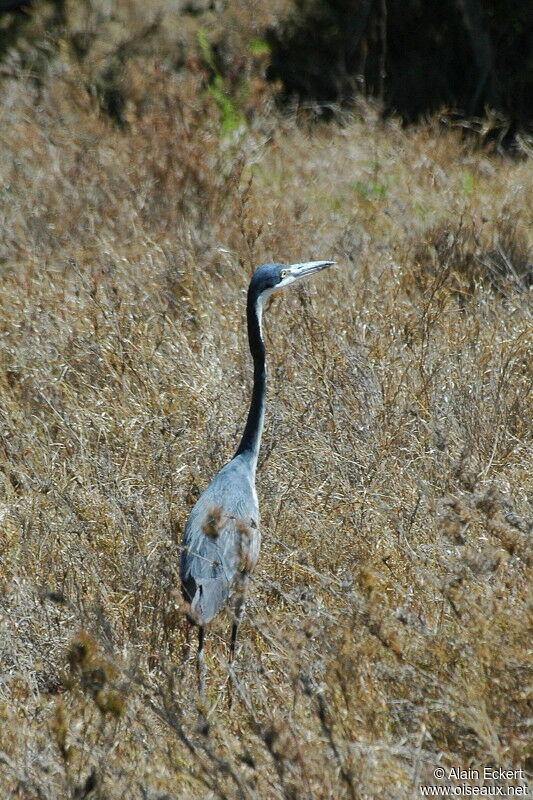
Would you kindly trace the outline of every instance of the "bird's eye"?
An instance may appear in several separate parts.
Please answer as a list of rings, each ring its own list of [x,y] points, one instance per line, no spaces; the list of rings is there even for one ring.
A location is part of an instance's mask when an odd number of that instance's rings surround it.
[[[284,269],[280,271],[280,278],[282,279],[287,275],[288,271],[289,270]]]

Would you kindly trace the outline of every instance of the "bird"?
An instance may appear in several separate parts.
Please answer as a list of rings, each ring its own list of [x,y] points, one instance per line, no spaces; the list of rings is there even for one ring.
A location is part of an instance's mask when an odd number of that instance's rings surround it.
[[[266,300],[273,294],[335,263],[330,260],[290,264],[272,263],[263,264],[255,270],[248,287],[246,308],[248,340],[253,363],[253,391],[243,434],[233,458],[222,467],[195,503],[184,528],[180,560],[180,580],[189,632],[191,624],[198,626],[198,648],[196,657],[201,695],[205,687],[204,643],[205,629],[222,608],[230,604],[233,612],[229,662],[233,664],[239,624],[243,615],[246,583],[258,560],[261,541],[259,509],[256,487],[256,472],[265,415],[266,373],[265,347],[262,335],[262,318]]]

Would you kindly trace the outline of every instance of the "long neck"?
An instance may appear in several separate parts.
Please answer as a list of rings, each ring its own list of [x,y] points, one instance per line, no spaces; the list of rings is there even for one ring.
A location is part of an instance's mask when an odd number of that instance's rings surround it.
[[[266,379],[265,350],[261,332],[262,303],[257,293],[249,289],[247,301],[247,319],[249,344],[254,366],[254,381],[251,402],[243,435],[235,455],[245,454],[249,456],[254,473],[256,467],[260,446],[264,420],[265,407]]]

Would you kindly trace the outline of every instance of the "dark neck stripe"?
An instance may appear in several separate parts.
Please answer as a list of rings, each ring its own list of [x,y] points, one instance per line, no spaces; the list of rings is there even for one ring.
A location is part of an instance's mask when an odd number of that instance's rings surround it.
[[[248,415],[243,435],[235,455],[258,452],[262,430],[262,422],[264,410],[266,389],[265,347],[261,336],[260,323],[257,308],[259,295],[253,288],[249,287],[247,299],[247,320],[249,345],[254,365],[254,381],[251,401]]]

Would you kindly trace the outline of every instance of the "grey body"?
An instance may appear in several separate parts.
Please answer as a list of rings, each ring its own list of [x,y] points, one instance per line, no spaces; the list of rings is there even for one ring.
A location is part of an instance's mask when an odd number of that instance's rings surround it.
[[[258,502],[255,487],[255,471],[249,457],[241,453],[222,468],[199,498],[191,512],[184,531],[180,570],[184,593],[190,604],[188,614],[192,621],[200,625],[208,624],[217,613],[229,600],[234,599],[237,608],[242,602],[245,577],[256,566],[261,542]]]

